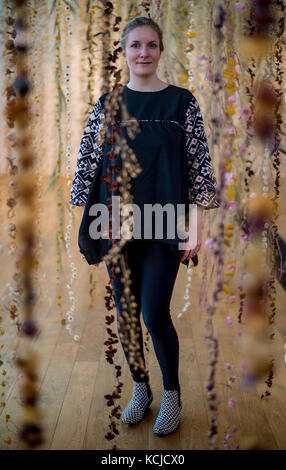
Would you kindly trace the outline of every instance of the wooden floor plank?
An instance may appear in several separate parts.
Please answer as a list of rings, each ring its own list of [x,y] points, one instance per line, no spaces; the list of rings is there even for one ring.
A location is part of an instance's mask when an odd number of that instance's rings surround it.
[[[83,445],[93,392],[96,375],[98,366],[97,362],[76,361],[72,373],[70,380],[64,399],[57,425],[49,450],[81,450]]]

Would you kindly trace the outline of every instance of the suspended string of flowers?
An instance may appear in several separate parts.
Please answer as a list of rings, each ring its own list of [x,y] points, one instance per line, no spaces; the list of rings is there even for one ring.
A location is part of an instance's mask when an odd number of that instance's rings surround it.
[[[225,301],[228,306],[236,301],[236,287],[234,283],[237,269],[237,250],[236,248],[240,241],[238,237],[238,231],[236,231],[236,240],[234,237],[235,233],[234,228],[239,222],[238,214],[237,210],[238,206],[239,194],[242,194],[237,189],[237,183],[241,178],[239,176],[240,167],[234,163],[240,160],[231,161],[232,156],[240,157],[245,150],[242,146],[238,151],[236,141],[240,134],[239,129],[244,129],[241,125],[236,130],[234,124],[234,118],[236,114],[236,110],[234,106],[236,102],[235,94],[236,90],[240,99],[239,88],[239,76],[236,70],[236,57],[232,37],[226,32],[227,53],[226,54],[226,65],[224,68],[224,76],[227,94],[226,98],[227,106],[224,112],[228,120],[228,126],[225,130],[225,150],[226,164],[225,183],[226,189],[225,193],[228,200],[228,220],[225,221],[224,242],[226,262],[226,270],[224,274],[223,287],[223,292],[226,296]],[[237,425],[231,433],[227,433],[224,438],[224,449],[231,449],[231,442],[234,450],[240,449],[240,444],[230,441],[233,432],[238,433]],[[228,15],[228,31],[234,31],[233,14]],[[227,385],[231,387],[236,382],[237,375],[231,375]],[[226,325],[233,326],[233,321],[232,316],[228,314],[225,318]],[[248,117],[247,108],[241,108],[240,118]],[[228,400],[228,407],[233,408],[235,403],[231,395]],[[236,331],[236,335],[241,337],[242,331]],[[243,367],[242,363],[239,367]]]
[[[189,17],[189,25],[188,30],[186,34],[188,46],[185,52],[188,59],[188,74],[183,77],[183,82],[187,81],[188,85],[188,89],[192,92],[194,90],[192,86],[193,76],[193,70],[192,59],[191,61],[192,56],[191,51],[195,48],[191,43],[191,38],[195,37],[196,33],[192,31],[193,27],[194,20],[193,15],[193,10],[194,2],[192,1],[190,2]],[[181,318],[191,304],[189,300],[190,296],[189,297],[189,292],[191,285],[191,276],[193,272],[193,268],[194,264],[190,258],[187,273],[187,282],[185,288],[185,292],[184,296],[185,304],[182,309],[177,316],[177,318]]]
[[[271,241],[272,249],[270,253],[270,260],[271,270],[269,282],[269,296],[271,313],[268,317],[269,325],[273,325],[276,312],[276,301],[275,274],[275,262],[278,234],[278,228],[276,222],[278,218],[279,184],[280,174],[279,164],[280,166],[279,150],[279,146],[281,139],[280,135],[281,129],[282,117],[279,108],[281,101],[282,92],[281,88],[283,71],[281,66],[282,62],[282,44],[285,28],[285,6],[281,1],[277,0],[276,5],[276,10],[273,11],[273,17],[270,13],[269,24],[263,25],[265,29],[269,26],[269,34],[274,40],[274,25],[277,24],[277,30],[276,32],[277,38],[275,43],[274,54],[276,60],[275,64],[276,68],[274,76],[275,80],[278,84],[278,88],[274,89],[275,97],[270,96],[269,106],[270,110],[270,116],[273,117],[273,124],[266,134],[266,146],[269,142],[274,142],[273,153],[273,165],[275,172],[275,178],[274,193],[272,201],[274,207],[272,221],[272,239]],[[270,361],[269,374],[265,383],[268,388],[272,387],[272,381],[274,373],[274,357]],[[262,240],[264,243],[267,239],[266,235],[269,227],[268,220],[263,227],[266,229],[262,234]],[[269,390],[265,390],[265,395],[262,393],[261,399],[270,394]],[[274,338],[274,333],[271,333],[269,337],[272,341]],[[278,10],[280,9],[282,14],[278,20]]]
[[[218,360],[218,339],[214,336],[212,318],[215,313],[220,294],[223,289],[223,278],[224,256],[223,250],[224,240],[224,226],[225,214],[227,205],[223,198],[225,182],[226,162],[228,157],[220,152],[219,169],[219,174],[220,182],[217,188],[217,197],[220,204],[218,211],[218,219],[217,232],[214,238],[215,249],[214,252],[214,261],[216,265],[216,274],[215,283],[211,297],[206,309],[207,316],[206,327],[209,331],[205,336],[210,352],[210,368],[208,381],[205,388],[208,392],[208,397],[209,407],[211,414],[211,422],[209,432],[209,449],[213,451],[216,447],[216,439],[218,422],[217,419],[218,414],[216,401],[215,384],[216,365]],[[215,36],[214,38],[216,55],[213,62],[214,66],[213,75],[213,92],[214,102],[219,102],[219,91],[223,88],[221,74],[223,55],[222,51],[224,42],[223,28],[226,12],[220,3],[214,13],[215,17],[211,20],[215,28]],[[222,118],[219,117],[219,110],[217,106],[214,110],[216,114],[211,118],[214,125],[214,129],[213,142],[219,142],[219,130],[222,126]]]
[[[126,128],[130,138],[134,137],[138,127],[138,123],[128,119],[129,115],[122,96],[122,90],[119,84],[121,70],[117,70],[114,65],[121,47],[117,47],[109,55],[113,65],[107,65],[105,72],[109,70],[116,78],[117,82],[105,103],[106,111],[104,121],[106,136],[107,143],[112,149],[108,155],[111,163],[108,162],[107,173],[101,176],[102,181],[108,185],[109,199],[110,203],[108,207],[111,207],[112,196],[118,189],[121,194],[120,200],[123,207],[132,202],[132,198],[129,191],[130,185],[130,176],[135,177],[141,170],[137,162],[136,156],[128,146],[124,138],[122,129]],[[129,269],[127,269],[124,257],[120,252],[126,242],[126,237],[132,222],[128,215],[121,212],[120,227],[124,228],[121,241],[112,240],[112,245],[109,251],[102,260],[112,265],[112,276],[106,288],[108,294],[105,298],[107,311],[113,309],[115,305],[111,303],[113,294],[111,284],[116,274],[122,278],[123,291],[122,302],[124,310],[122,314],[125,318],[122,327],[122,340],[134,354],[130,361],[144,370],[143,360],[138,352],[138,344],[136,332],[136,306],[135,297],[131,294],[130,287],[131,282]],[[109,415],[109,430],[104,437],[108,440],[112,440],[119,433],[117,421],[120,417],[120,406],[116,405],[115,400],[121,398],[121,388],[124,384],[117,379],[121,376],[121,366],[114,365],[117,382],[116,388],[112,393],[105,395],[107,406],[113,406]],[[113,332],[110,326],[114,321],[114,315],[106,316],[107,331],[109,338],[105,343],[108,347],[106,351],[106,359],[110,364],[114,364],[113,358],[117,350],[113,348],[113,344],[118,343],[117,334]],[[122,161],[122,170],[116,165],[111,162],[120,154]],[[111,15],[114,5],[108,2],[108,8],[103,11],[103,15]],[[122,17],[115,17],[113,31],[116,32],[120,29],[117,26]],[[121,130],[117,125],[118,112],[119,108],[121,112]],[[113,211],[109,210],[109,227],[112,227],[111,216]],[[104,26],[110,25],[109,21],[105,21]],[[112,236],[110,230],[108,236]],[[113,44],[117,46],[118,41]]]
[[[15,28],[15,18],[11,13],[11,8],[6,1],[5,10],[5,36],[7,39],[5,43],[5,47],[8,52],[3,56],[6,60],[6,73],[5,78],[6,90],[6,121],[8,128],[13,129],[15,121],[14,118],[9,111],[15,95],[14,90],[11,85],[11,76],[15,71],[15,45],[14,40],[17,35]],[[19,294],[22,290],[10,289],[12,300],[10,305],[7,309],[11,321],[16,323],[17,328],[19,331],[20,325],[18,310],[19,308]],[[0,407],[4,409],[6,405],[5,392],[7,389],[6,385],[9,378],[5,364],[2,358],[2,352],[5,345],[1,337],[0,354],[0,367],[3,377],[1,384],[1,398]],[[13,189],[15,185],[15,180],[11,180],[9,186],[14,193],[13,197],[7,199],[7,204],[8,208],[7,219],[15,216],[14,208],[16,204],[16,195]],[[8,254],[10,255],[16,251],[16,224],[9,223],[7,232],[9,236],[13,241],[10,242],[10,248]],[[18,170],[18,166],[14,164],[14,159],[7,157],[9,163],[8,172],[11,176],[17,175]],[[11,141],[11,148],[15,143],[15,131],[8,131],[8,140]],[[0,328],[0,337],[4,336],[6,332],[5,327],[5,323]],[[12,441],[11,436],[7,436],[4,440],[5,444],[10,445]],[[7,424],[11,422],[11,416],[6,413],[5,420]],[[3,295],[1,299],[5,308],[5,296]],[[0,316],[0,323],[4,322],[2,316]],[[15,281],[18,279],[14,277]],[[11,56],[9,59],[9,53]]]
[[[225,101],[226,105],[224,112],[227,123],[223,133],[225,166],[224,181],[225,206],[228,210],[225,214],[224,229],[222,226],[223,234],[223,250],[225,262],[221,272],[222,280],[222,285],[220,285],[222,301],[229,307],[236,301],[236,295],[235,276],[237,268],[237,246],[239,242],[238,235],[235,237],[234,227],[237,226],[238,219],[237,217],[238,197],[237,182],[239,179],[239,173],[238,158],[234,159],[234,156],[239,157],[240,155],[236,141],[240,136],[239,130],[235,128],[236,108],[235,110],[236,99],[235,94],[239,92],[239,75],[236,69],[237,64],[232,35],[227,32],[235,30],[234,17],[230,4],[228,2],[224,5],[226,9],[225,13],[228,19],[228,27],[225,33],[225,42],[226,46],[225,61],[223,72],[225,87]],[[231,449],[231,443],[234,450],[238,450],[240,446],[239,442],[233,440],[233,434],[238,432],[238,428],[235,424],[231,432],[226,433],[223,440],[223,447],[226,449]],[[230,375],[227,385],[231,388],[236,381],[236,375]],[[232,326],[234,321],[228,311],[225,320],[227,325]],[[229,409],[234,407],[234,401],[231,395],[227,401]],[[227,365],[233,368],[229,363],[225,363],[225,369],[230,370]],[[213,250],[212,240],[209,246]],[[240,336],[242,332],[235,332]],[[239,129],[243,129],[240,124]]]
[[[275,121],[275,115],[278,109],[278,97],[280,93],[277,89],[277,96],[275,96],[272,85],[266,79],[256,83],[254,88],[253,107],[253,129],[256,136],[260,139],[262,144],[269,145],[274,139],[276,148],[276,144],[279,139],[278,131],[280,122],[280,115]],[[255,256],[255,249],[261,254],[262,250],[261,243],[267,243],[266,235],[269,225],[274,225],[277,217],[275,201],[279,195],[275,194],[271,204],[267,196],[268,189],[264,178],[263,199],[256,194],[252,195],[254,209],[248,218],[243,219],[243,228],[248,238],[254,238],[253,246],[249,248],[250,252],[249,256]],[[259,321],[264,326],[264,330],[271,340],[275,335],[268,332],[265,316],[269,310],[268,301],[271,287],[274,290],[274,259],[270,260],[271,273],[267,267],[261,270],[265,275],[261,280],[261,273],[249,269],[252,276],[252,283],[243,296],[248,307],[248,313],[252,322]],[[262,7],[258,2],[256,9],[252,9],[251,37],[242,46],[246,57],[253,57],[253,50],[261,59],[271,52],[271,40],[275,11],[269,8],[266,15],[261,19],[260,11]],[[267,339],[264,346],[260,345],[261,331],[258,326],[253,335],[253,343],[256,344],[257,353],[260,357],[255,356],[251,365],[246,379],[254,381],[259,380],[265,372],[265,368],[269,369],[269,374],[266,383],[269,389],[272,385],[274,359],[267,361]],[[275,314],[275,297],[271,295],[271,305],[272,313],[268,320],[270,326],[273,322],[273,318]],[[263,289],[264,303],[264,309],[262,312],[260,306],[261,294],[256,297],[252,298],[254,289],[259,293]],[[271,392],[267,391],[260,397],[269,396]],[[267,160],[266,153],[264,163],[264,170]],[[258,241],[257,233],[263,238]],[[252,302],[250,308],[249,305],[249,295]],[[260,229],[262,223],[264,230]]]
[[[210,272],[208,272],[209,261],[213,258],[207,255],[209,251],[211,255],[214,249],[214,242],[211,236],[213,225],[211,222],[212,216],[209,210],[208,213],[204,215],[204,225],[207,229],[206,240],[204,246],[208,249],[203,251],[203,256],[201,256],[201,279],[198,305],[204,307],[199,310],[199,317],[201,320],[202,314],[202,310],[206,307],[209,289],[213,279],[213,275],[215,271],[215,266],[214,261],[210,267]],[[206,28],[205,35],[204,50],[208,51],[208,55],[202,54],[196,57],[200,62],[207,61],[207,67],[205,75],[205,81],[213,82],[212,67],[212,63],[211,59],[214,55],[212,43],[212,26],[211,20],[213,16],[214,2],[212,2],[209,6],[208,10],[203,13],[205,13],[204,18],[210,18],[206,20],[210,26]],[[208,281],[208,287],[206,286]],[[201,303],[203,298],[203,304]]]
[[[87,3],[86,8],[74,1],[74,6],[69,3],[65,6],[66,14],[65,18],[68,29],[66,32],[67,42],[66,46],[67,56],[67,60],[65,78],[66,106],[68,119],[70,123],[70,97],[71,67],[71,39],[73,35],[70,11],[72,12],[75,18],[79,14],[80,23],[87,21],[87,26],[84,46],[83,50],[87,50],[87,58],[89,65],[89,70],[87,87],[89,107],[94,102],[94,83],[91,78],[95,75],[96,64],[95,59],[95,45],[92,32],[92,26],[98,23],[95,13],[96,4]],[[71,231],[74,221],[74,215],[71,207],[69,205],[69,220],[66,229],[65,237],[67,253],[70,261],[71,275],[70,279],[67,285],[69,300],[71,304],[70,308],[66,313],[66,318],[62,318],[61,323],[66,324],[66,328],[72,335],[72,323],[74,319],[74,314],[76,306],[78,302],[75,293],[71,288],[73,283],[77,277],[78,269],[72,259],[71,244]],[[71,167],[70,157],[71,145],[70,141],[67,145],[66,155],[67,157],[66,173],[67,187],[71,187],[73,177],[70,173]],[[91,265],[89,279],[90,286],[89,291],[90,297],[90,309],[94,300],[93,291],[94,293],[96,283],[92,276],[96,268]],[[80,73],[85,74],[85,65],[83,59],[86,57],[82,54],[80,57]],[[72,337],[76,341],[80,341],[80,336],[76,334]],[[83,84],[84,77],[79,81]],[[66,139],[71,139],[69,134]]]
[[[15,46],[16,77],[13,83],[14,95],[15,99],[10,103],[9,112],[15,121],[16,129],[17,146],[19,161],[19,172],[15,182],[18,196],[17,213],[19,245],[18,265],[22,275],[23,297],[22,310],[24,319],[21,328],[21,335],[24,341],[14,360],[16,365],[23,372],[20,388],[21,399],[25,412],[25,416],[19,430],[19,435],[28,449],[35,447],[43,442],[43,431],[41,423],[42,414],[38,407],[39,394],[38,389],[38,357],[28,342],[38,333],[38,328],[34,318],[34,307],[36,296],[33,284],[33,275],[35,263],[35,255],[34,251],[35,243],[34,216],[35,206],[35,191],[34,178],[35,156],[29,144],[31,128],[30,123],[32,119],[29,95],[31,87],[31,82],[28,75],[27,56],[29,48],[25,38],[25,33],[28,27],[28,8],[24,2],[19,3],[13,0],[12,4],[15,12],[15,29],[19,40]]]
[[[62,48],[61,31],[65,32],[65,28],[71,19],[70,15],[66,13],[71,10],[75,13],[75,9],[71,2],[65,2],[65,6],[59,1],[54,0],[49,15],[50,18],[54,12],[55,16],[54,24],[55,40],[55,76],[58,98],[56,116],[56,123],[58,138],[58,154],[54,169],[49,179],[47,190],[56,185],[57,203],[58,227],[56,231],[56,267],[57,273],[56,277],[57,305],[59,309],[59,315],[62,316],[61,323],[66,326],[67,331],[72,335],[72,323],[74,319],[74,313],[76,300],[71,289],[71,283],[76,278],[77,270],[69,249],[68,253],[71,270],[71,280],[66,284],[71,304],[70,308],[66,313],[66,318],[63,317],[62,306],[62,289],[61,287],[63,270],[62,265],[61,243],[68,244],[70,239],[68,232],[64,236],[64,207],[66,204],[64,200],[63,191],[61,183],[61,171],[63,150],[61,118],[62,118],[63,109],[68,112],[67,107],[69,104],[69,89],[67,89],[69,82],[69,67],[66,68],[64,77],[66,95],[62,89],[61,83],[63,71],[60,53]],[[69,210],[69,219],[66,230],[70,230],[72,221],[72,214]],[[69,40],[72,35],[72,26],[70,26],[66,33]],[[71,138],[70,129],[70,122],[67,125],[67,139]],[[69,157],[70,148],[70,144],[68,140],[66,153]],[[73,339],[79,341],[79,334],[74,334]],[[68,115],[68,122],[70,118],[70,112]],[[63,20],[65,27],[62,27]],[[69,169],[69,163],[67,165]]]
[[[11,76],[15,71],[15,56],[16,52],[14,39],[16,38],[17,34],[15,27],[15,20],[11,14],[11,8],[6,1],[5,10],[5,35],[7,39],[4,45],[7,53],[3,55],[7,62],[6,67],[6,86],[5,90],[6,100],[6,123],[9,130],[7,134],[9,145],[8,152],[13,154],[14,152],[16,135],[15,134],[13,116],[9,113],[10,103],[15,99],[15,89],[10,85],[11,81]],[[15,163],[15,156],[9,157],[6,157],[9,164],[7,172],[12,178],[8,186],[10,191],[10,197],[6,200],[7,210],[7,218],[11,219],[15,217],[15,210],[17,195],[15,191],[15,178],[18,171],[18,167]],[[19,282],[20,273],[19,270],[14,273],[13,279],[15,282],[15,287],[10,287],[10,295],[12,299],[9,307],[7,307],[10,315],[10,319],[16,326],[19,332],[21,324],[20,324],[17,305],[20,300],[22,290]],[[8,235],[11,239],[8,252],[9,256],[13,255],[16,251],[17,246],[16,243],[16,224],[11,222],[7,227],[7,231]],[[1,297],[4,303],[5,298]]]
[[[105,126],[108,130],[112,127],[112,131],[107,137],[107,143],[113,147],[110,153],[110,159],[113,160],[120,153],[122,161],[122,171],[115,165],[110,165],[107,169],[107,173],[100,178],[107,184],[110,195],[118,189],[121,194],[121,200],[124,207],[132,202],[132,197],[129,191],[130,185],[130,177],[135,177],[142,171],[131,148],[129,149],[123,136],[123,132],[114,126],[110,126],[113,122],[113,118],[116,118],[116,110],[120,109],[122,118],[121,125],[126,128],[130,138],[134,138],[135,134],[139,129],[137,121],[129,118],[126,106],[122,99],[121,89],[115,86],[110,96],[106,101],[106,107],[107,111],[105,119]],[[139,352],[140,348],[137,338],[136,329],[137,321],[136,308],[138,308],[135,297],[131,292],[130,287],[132,283],[130,276],[131,272],[126,266],[125,261],[125,257],[120,251],[124,246],[128,237],[128,231],[132,226],[133,218],[125,219],[127,214],[122,211],[121,218],[121,227],[124,227],[123,239],[119,241],[112,241],[112,247],[103,259],[107,262],[111,262],[113,275],[109,283],[110,285],[116,274],[120,275],[122,283],[124,286],[122,298],[123,315],[121,338],[123,344],[127,344],[130,352],[130,363],[134,364],[135,370],[138,366],[143,373],[148,373],[144,366],[143,360]],[[121,388],[123,384],[119,382],[114,392],[105,396],[108,406],[114,406],[109,416],[111,422],[109,426],[110,430],[104,437],[109,440],[113,439],[118,432],[114,418],[120,418],[119,407],[115,405],[114,400],[120,397]],[[118,342],[116,334],[109,328],[107,330],[109,337],[107,342],[108,348],[106,352],[107,357],[107,361],[113,364],[113,357],[116,351],[113,349],[112,345]],[[105,298],[107,310],[111,310],[115,305],[111,304],[112,294],[112,290],[109,286],[105,286],[108,294]],[[109,326],[114,320],[114,316],[106,316],[106,322]],[[121,375],[121,366],[115,366],[117,378]],[[120,173],[114,182],[113,173]],[[115,76],[120,76],[120,70]],[[113,149],[115,145],[118,152]],[[136,123],[127,125],[124,123]]]
[[[17,37],[17,31],[15,27],[16,19],[12,16],[13,6],[6,2],[5,9],[5,31],[7,39],[5,45],[8,53],[3,56],[7,58],[6,77],[9,77],[15,73],[15,68],[17,57],[17,48],[14,41]],[[13,278],[16,284],[16,288],[12,288],[8,283],[10,293],[9,297],[12,299],[9,307],[5,305],[6,296],[2,296],[3,307],[10,313],[6,318],[6,323],[10,320],[11,323],[15,323],[19,332],[21,329],[21,323],[19,319],[18,311],[20,307],[21,297],[23,295],[22,276],[18,265]],[[8,139],[11,143],[8,152],[13,151],[17,148],[16,135],[14,123],[14,117],[10,111],[10,103],[12,103],[16,95],[16,90],[15,86],[9,84],[7,79],[6,95],[7,99],[6,115],[8,128],[13,129],[8,132]],[[16,181],[11,181],[9,186],[13,192],[13,196],[9,200],[8,205],[9,209],[7,217],[11,218],[15,215],[14,210],[17,200]],[[16,253],[16,223],[11,223],[8,227],[8,235],[14,240],[10,244],[10,249],[8,254]],[[9,166],[8,170],[8,174],[17,175],[18,171],[18,166],[14,164],[15,157],[8,157]],[[34,31],[33,29],[34,25],[32,18],[37,14],[37,10],[31,11],[31,15],[27,15],[27,23],[33,25],[28,34],[32,35]],[[9,377],[5,368],[2,373],[5,378],[1,383],[2,389],[7,389],[6,385]],[[38,260],[35,260],[34,271],[34,275],[35,283],[37,280]],[[10,415],[6,413],[6,422],[9,426],[10,422],[15,426]],[[30,86],[31,90],[35,86],[33,76],[31,76],[31,82]],[[12,444],[9,436],[4,442],[8,444]],[[5,407],[7,402],[1,401],[1,407]],[[35,249],[35,257],[39,255],[39,250]],[[28,59],[32,57],[27,56],[27,65],[31,69]],[[1,334],[4,335],[5,329],[1,327]],[[17,84],[20,86],[25,86],[25,82]],[[1,344],[1,350],[4,350],[4,344]],[[3,400],[4,393],[3,391],[0,396]],[[22,37],[24,42],[25,30]],[[5,364],[1,359],[1,366]],[[24,80],[20,76],[19,81]],[[34,114],[38,115],[36,109]],[[31,7],[28,1],[27,6]],[[31,107],[34,105],[31,100]]]
[[[66,115],[66,127],[65,131],[66,137],[66,148],[65,152],[66,162],[66,172],[67,186],[69,187],[71,183],[71,109],[70,104],[71,100],[70,95],[71,71],[71,59],[73,28],[71,12],[71,7],[68,3],[64,8],[64,25],[63,29],[65,41],[65,52],[64,56],[67,63],[64,64],[64,95]],[[68,295],[70,306],[65,314],[65,318],[62,318],[61,323],[65,325],[70,335],[72,335],[72,323],[74,320],[74,316],[77,300],[71,286],[76,279],[78,270],[75,265],[71,250],[71,233],[73,218],[72,210],[69,206],[68,213],[68,221],[66,228],[64,239],[71,273],[70,279],[66,285],[68,291]],[[79,341],[81,337],[77,334],[73,334],[73,338],[75,341]],[[58,301],[58,305],[62,307],[61,296],[60,294]]]
[[[100,52],[97,44],[94,38],[98,38],[101,42],[102,38],[100,34],[94,30],[100,25],[101,27],[101,20],[102,18],[100,10],[100,4],[97,2],[92,2],[88,1],[85,9],[86,16],[81,19],[87,23],[86,29],[85,42],[87,53],[86,57],[89,65],[89,71],[87,85],[88,100],[89,106],[98,99],[95,95],[97,74],[96,73],[97,70],[102,71],[101,65],[97,64],[97,56]],[[94,275],[97,268],[96,266],[92,266],[88,268],[89,270],[89,302],[90,300],[89,308],[93,308],[94,297],[94,293],[97,287],[96,279]],[[99,16],[96,10],[99,10],[100,15]],[[106,80],[110,79],[107,75]],[[101,45],[102,49],[105,46]]]
[[[37,9],[33,2],[27,2],[27,7],[29,7],[27,18],[30,40],[33,53],[28,55],[29,63],[29,68],[34,71],[31,75],[31,105],[34,118],[31,124],[33,137],[32,147],[37,155],[41,155],[40,148],[40,139],[38,136],[40,125],[40,101],[39,96],[41,92],[41,87],[43,83],[40,64],[40,59],[41,55],[39,51],[42,47],[42,42],[33,42],[35,37],[37,37],[38,28],[37,25],[39,25],[41,16],[41,10]],[[41,283],[44,279],[40,280],[39,277],[40,257],[42,253],[42,236],[40,228],[40,218],[43,213],[42,206],[42,201],[40,198],[42,188],[41,161],[39,162],[35,161],[35,167],[37,191],[37,202],[36,211],[35,228],[37,243],[35,250],[34,284],[37,286],[37,295],[39,295],[47,300],[47,292],[41,288]],[[32,90],[36,90],[38,94],[34,94]],[[39,73],[34,73],[36,69]]]

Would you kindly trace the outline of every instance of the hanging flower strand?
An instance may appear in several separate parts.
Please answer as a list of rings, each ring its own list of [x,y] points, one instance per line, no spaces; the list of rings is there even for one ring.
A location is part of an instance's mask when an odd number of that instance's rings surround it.
[[[17,138],[17,147],[19,155],[19,166],[20,170],[17,176],[16,182],[19,204],[19,209],[17,213],[19,240],[19,257],[18,262],[22,275],[22,283],[24,291],[22,310],[24,319],[21,329],[21,334],[24,339],[23,351],[15,359],[16,366],[23,372],[20,388],[22,402],[25,408],[25,417],[19,431],[19,436],[28,448],[34,448],[43,442],[43,431],[41,423],[42,414],[37,406],[39,396],[38,387],[38,375],[37,371],[38,363],[38,357],[29,344],[27,340],[34,337],[39,332],[33,316],[33,308],[36,298],[33,283],[35,235],[34,223],[35,199],[34,169],[35,163],[35,157],[29,145],[29,136],[31,116],[30,110],[31,106],[29,101],[30,83],[28,76],[27,55],[29,48],[28,44],[24,42],[24,33],[27,28],[27,8],[24,2],[14,1],[14,8],[16,20],[15,27],[20,40],[16,46],[16,71],[17,75],[13,85],[15,92],[15,99],[10,107],[10,113],[15,118]]]

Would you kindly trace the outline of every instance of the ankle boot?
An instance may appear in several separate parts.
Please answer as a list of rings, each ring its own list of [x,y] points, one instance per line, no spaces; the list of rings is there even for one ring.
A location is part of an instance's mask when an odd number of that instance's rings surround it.
[[[153,428],[153,431],[156,435],[161,436],[173,433],[179,426],[180,417],[180,413],[182,408],[182,404],[179,390],[164,390],[162,404],[158,415]]]
[[[153,395],[149,383],[143,382],[134,382],[134,386],[133,395],[130,401],[127,406],[122,413],[121,418],[121,422],[129,424],[136,424],[140,422],[144,416],[145,412],[153,401]]]

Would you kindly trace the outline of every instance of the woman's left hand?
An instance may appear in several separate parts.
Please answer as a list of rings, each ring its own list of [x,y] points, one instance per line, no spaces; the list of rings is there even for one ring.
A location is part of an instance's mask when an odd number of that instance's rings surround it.
[[[197,209],[197,233],[196,235],[194,230],[190,230],[190,234],[186,242],[189,244],[190,248],[184,251],[183,256],[181,259],[181,262],[194,256],[197,254],[201,247],[202,241],[203,219],[203,209],[199,207]]]

